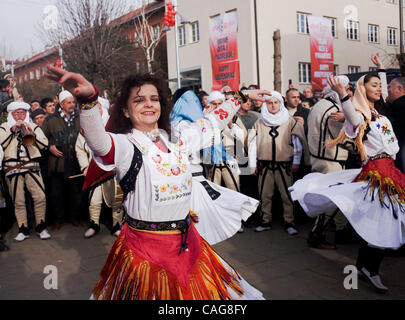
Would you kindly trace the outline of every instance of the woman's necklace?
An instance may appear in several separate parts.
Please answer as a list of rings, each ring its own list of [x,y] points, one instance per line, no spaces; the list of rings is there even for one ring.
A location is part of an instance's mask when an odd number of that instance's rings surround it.
[[[158,131],[153,131],[151,132],[142,132],[154,143],[158,143],[160,140],[160,135]]]

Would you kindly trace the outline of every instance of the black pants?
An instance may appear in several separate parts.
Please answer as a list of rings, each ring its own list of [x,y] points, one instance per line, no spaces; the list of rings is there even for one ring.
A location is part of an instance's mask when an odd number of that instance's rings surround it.
[[[369,247],[367,243],[362,239],[357,258],[356,266],[359,270],[364,267],[372,274],[379,274],[380,266],[385,254],[385,250],[371,247]]]
[[[49,184],[50,188],[49,193],[51,209],[51,217],[52,223],[60,223],[78,221],[80,220],[81,189],[83,184],[83,179],[79,178],[73,179],[66,179],[63,174],[55,173],[49,177]]]

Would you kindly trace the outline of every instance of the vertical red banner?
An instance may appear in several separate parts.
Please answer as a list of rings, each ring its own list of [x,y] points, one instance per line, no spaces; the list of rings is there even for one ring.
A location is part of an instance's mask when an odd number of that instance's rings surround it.
[[[240,82],[237,38],[238,27],[237,12],[233,11],[231,12],[219,15],[211,19],[210,34],[210,45],[212,62],[213,80],[213,85],[212,90],[219,90],[225,86],[229,86],[236,91],[239,89],[239,82]]]
[[[314,91],[322,91],[327,84],[327,78],[333,74],[334,70],[333,38],[332,31],[332,23],[330,19],[312,16],[308,16],[308,20],[310,37],[311,65],[311,72],[312,86]]]

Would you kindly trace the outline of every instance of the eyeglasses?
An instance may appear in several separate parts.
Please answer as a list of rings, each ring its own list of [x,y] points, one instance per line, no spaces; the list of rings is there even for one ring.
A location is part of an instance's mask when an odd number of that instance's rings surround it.
[[[229,92],[224,92],[225,95],[233,95],[236,93],[233,91],[227,91]]]

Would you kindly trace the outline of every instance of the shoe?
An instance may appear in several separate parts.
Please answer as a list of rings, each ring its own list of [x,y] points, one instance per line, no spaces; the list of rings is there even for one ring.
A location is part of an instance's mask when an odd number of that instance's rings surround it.
[[[94,235],[100,231],[100,226],[96,224],[95,224],[93,220],[91,220],[90,225],[87,231],[85,232],[84,237],[86,238],[90,238],[94,236]]]
[[[258,227],[255,228],[255,232],[260,232],[267,231],[272,229],[272,227],[270,223],[266,223],[268,224],[263,224],[258,226]]]
[[[307,243],[310,248],[314,248],[328,250],[334,250],[336,249],[336,245],[330,243],[326,240],[324,235],[320,236],[315,234],[314,232],[310,232],[310,233],[307,239]]]
[[[118,237],[120,233],[121,227],[119,223],[117,223],[112,227],[111,232],[111,234],[114,236]]]
[[[286,231],[290,236],[293,236],[298,234],[298,232],[295,228],[290,226],[290,227],[287,228]]]
[[[360,269],[361,274],[373,285],[377,292],[381,293],[385,293],[389,290],[388,289],[384,284],[383,286],[380,275],[371,273],[364,267]]]
[[[25,235],[25,234],[21,232],[13,239],[17,242],[21,242],[24,241],[24,240],[29,238],[29,235]]]
[[[40,238],[42,240],[47,240],[51,238],[51,236],[45,228],[43,231],[39,233],[37,231],[37,234]]]
[[[244,233],[245,229],[244,231],[244,227],[242,227],[236,232],[240,233]]]

